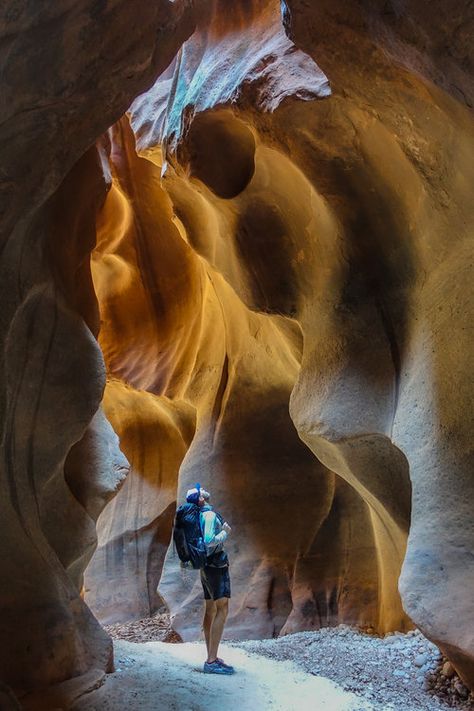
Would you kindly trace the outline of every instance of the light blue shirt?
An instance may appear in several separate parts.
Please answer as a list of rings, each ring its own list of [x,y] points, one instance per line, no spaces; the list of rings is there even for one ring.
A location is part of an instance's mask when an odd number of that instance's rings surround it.
[[[223,545],[228,536],[227,532],[223,530],[222,525],[215,513],[207,504],[201,511],[200,515],[204,541],[208,555],[209,555],[223,549]]]

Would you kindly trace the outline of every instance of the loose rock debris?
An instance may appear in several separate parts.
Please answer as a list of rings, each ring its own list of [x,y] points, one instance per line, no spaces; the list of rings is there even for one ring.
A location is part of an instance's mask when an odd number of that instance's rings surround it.
[[[345,691],[350,692],[376,711],[445,711],[454,708],[464,711],[474,711],[474,697],[461,681],[450,662],[443,657],[438,648],[417,631],[389,634],[384,637],[378,637],[344,625],[338,627],[298,633],[275,639],[226,642],[232,647],[239,647],[247,652],[277,661],[292,662],[300,671],[316,676],[324,677],[336,683]],[[105,628],[114,639],[137,643],[155,641],[179,643],[182,639],[173,629],[168,615],[164,614],[130,623],[110,625]]]

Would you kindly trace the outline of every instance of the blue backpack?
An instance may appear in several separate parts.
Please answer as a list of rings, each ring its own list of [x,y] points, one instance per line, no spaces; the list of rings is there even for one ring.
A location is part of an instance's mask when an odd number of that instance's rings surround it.
[[[207,554],[201,527],[200,510],[198,504],[186,503],[177,508],[175,519],[173,533],[174,544],[180,560],[184,563],[190,563],[194,569],[200,569],[206,566],[207,562]]]

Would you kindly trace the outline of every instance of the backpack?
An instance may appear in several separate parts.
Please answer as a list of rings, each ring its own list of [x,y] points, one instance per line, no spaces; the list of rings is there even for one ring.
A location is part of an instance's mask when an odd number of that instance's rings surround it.
[[[175,519],[173,533],[173,539],[178,556],[183,563],[190,563],[194,569],[201,569],[207,564],[207,554],[202,532],[200,518],[200,509],[197,504],[187,503],[182,505],[177,509]]]

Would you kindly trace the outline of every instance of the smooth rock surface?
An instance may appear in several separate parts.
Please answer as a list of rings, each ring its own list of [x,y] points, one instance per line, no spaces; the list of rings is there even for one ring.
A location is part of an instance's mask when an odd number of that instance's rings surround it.
[[[273,91],[262,65],[256,86],[243,80],[241,89],[230,94],[219,67],[236,65],[243,32],[260,34],[262,19],[280,13],[277,2],[249,2],[244,17],[228,18],[223,5],[215,1],[210,25],[202,24],[186,44],[177,65],[164,123],[151,125],[144,96],[132,105],[131,120],[141,155],[159,164],[166,158],[163,182],[190,245],[230,284],[244,304],[254,311],[290,316],[302,328],[304,347],[290,401],[290,413],[299,435],[321,462],[347,484],[369,513],[371,545],[375,547],[377,603],[366,620],[378,630],[400,629],[408,623],[406,614],[447,653],[464,680],[473,685],[472,606],[474,532],[471,512],[473,496],[470,411],[474,397],[474,380],[466,356],[473,351],[472,236],[474,217],[469,185],[473,182],[473,120],[469,111],[472,57],[463,32],[472,25],[472,7],[458,3],[449,18],[441,8],[433,26],[433,9],[420,2],[406,2],[407,17],[390,3],[387,13],[376,3],[319,3],[315,7],[296,1],[284,3],[284,27],[297,48],[309,54],[329,79],[331,95],[309,91],[308,102],[290,91],[276,108],[265,98]],[[213,93],[201,76],[218,68]],[[234,166],[238,170],[230,190],[227,172]],[[278,66],[293,71],[284,51]],[[237,165],[224,161],[233,152],[242,156]],[[374,572],[364,572],[367,587],[373,589]],[[450,37],[452,50],[446,52],[441,37]],[[253,168],[248,153],[254,144]],[[219,173],[219,156],[226,166]]]
[[[196,579],[180,580],[171,549],[163,561],[173,509],[189,485],[199,479],[211,487],[215,504],[235,527],[230,547],[235,601],[227,630],[235,636],[267,636],[346,621],[378,631],[406,629],[414,622],[444,651],[467,686],[474,687],[474,562],[472,439],[473,239],[472,3],[411,0],[400,2],[264,0],[228,3],[218,0],[198,3],[197,31],[176,54],[195,26],[192,2],[61,1],[47,6],[6,0],[0,11],[2,90],[0,125],[0,371],[0,504],[2,571],[0,582],[0,679],[19,694],[112,667],[112,644],[80,596],[84,570],[96,545],[95,521],[103,508],[99,550],[87,576],[88,594],[99,615],[135,616],[162,603],[154,588],[161,572],[160,593],[171,609],[177,629],[188,639],[196,634],[202,597]],[[105,557],[109,580],[128,583],[119,606],[110,589],[97,595]],[[133,469],[130,481],[111,504],[130,468],[108,420],[113,422]],[[136,577],[128,578],[136,555]]]
[[[163,71],[193,28],[192,6],[187,2],[97,2],[93,0],[29,3],[6,0],[0,10],[1,99],[0,104],[0,367],[0,511],[2,572],[0,582],[0,679],[19,694],[88,674],[91,669],[108,670],[112,665],[112,643],[80,597],[81,577],[96,544],[95,518],[123,481],[129,465],[118,447],[118,439],[100,411],[106,371],[97,341],[98,311],[90,274],[90,252],[95,242],[95,215],[107,192],[110,176],[106,175],[98,151],[90,146]]]

